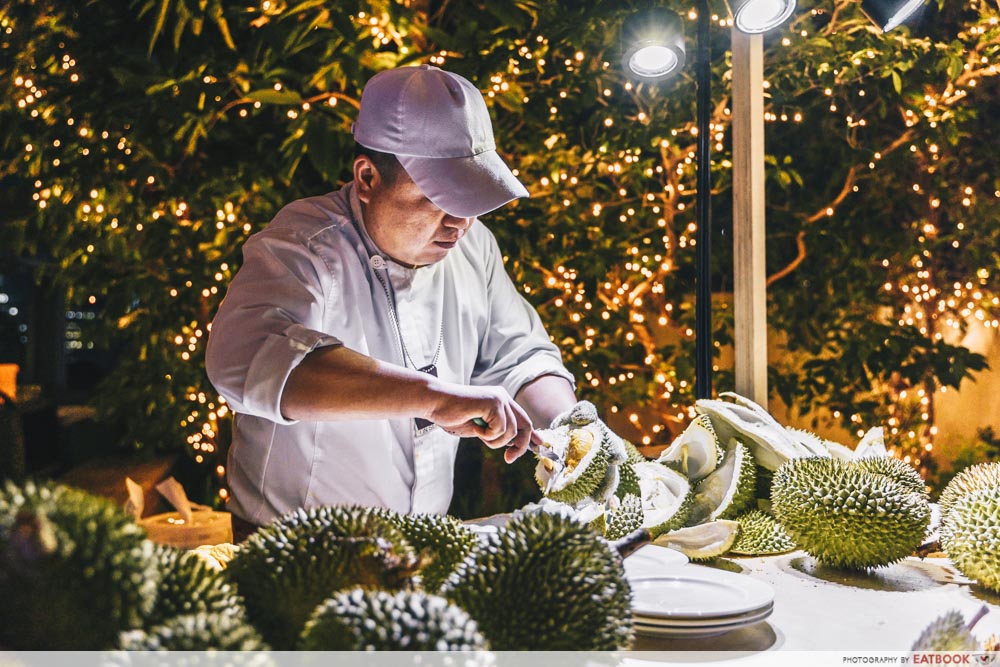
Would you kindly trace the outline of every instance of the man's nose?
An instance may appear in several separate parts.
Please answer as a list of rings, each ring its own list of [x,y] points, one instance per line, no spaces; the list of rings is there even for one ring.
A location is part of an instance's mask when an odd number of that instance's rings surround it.
[[[445,215],[444,222],[445,226],[455,228],[463,231],[468,229],[471,224],[473,218],[462,218],[449,215]]]

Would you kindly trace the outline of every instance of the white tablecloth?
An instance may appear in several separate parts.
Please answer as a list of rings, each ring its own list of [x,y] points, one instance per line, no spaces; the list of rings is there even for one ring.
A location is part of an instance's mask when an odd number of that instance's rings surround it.
[[[946,558],[909,558],[897,564],[874,570],[869,574],[845,572],[819,566],[806,552],[798,551],[788,554],[767,557],[718,559],[712,566],[734,571],[770,584],[775,590],[773,614],[766,620],[753,626],[706,638],[654,638],[639,636],[633,648],[638,651],[744,651],[755,653],[769,651],[909,651],[924,628],[939,616],[950,610],[959,610],[968,621],[986,603],[990,612],[974,627],[974,634],[982,640],[994,634],[1000,635],[1000,596],[974,584],[957,572]],[[707,565],[688,564],[682,567],[703,567]]]

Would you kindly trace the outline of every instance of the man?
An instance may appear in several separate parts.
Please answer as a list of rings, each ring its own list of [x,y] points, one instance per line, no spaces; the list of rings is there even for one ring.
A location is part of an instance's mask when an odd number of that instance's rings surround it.
[[[504,448],[508,464],[524,454],[535,423],[545,427],[576,404],[572,376],[563,366],[538,317],[508,277],[494,237],[477,217],[528,193],[496,153],[489,113],[480,92],[463,77],[427,65],[381,72],[366,84],[353,132],[357,145],[352,182],[331,194],[296,201],[281,210],[266,229],[246,241],[242,264],[212,324],[206,359],[209,378],[236,414],[228,467],[232,511],[240,528],[259,526],[296,507],[329,504],[364,504],[415,513],[445,513],[452,497],[454,458],[460,437],[478,437],[490,448]]]

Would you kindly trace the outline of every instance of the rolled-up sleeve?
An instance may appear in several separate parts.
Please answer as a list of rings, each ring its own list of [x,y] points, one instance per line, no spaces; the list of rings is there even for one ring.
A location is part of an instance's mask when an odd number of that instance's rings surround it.
[[[564,378],[575,386],[574,376],[563,365],[559,349],[551,342],[537,313],[518,291],[503,266],[502,256],[491,233],[483,263],[487,268],[487,299],[489,306],[489,317],[486,330],[481,341],[472,381],[473,385],[502,385],[513,397],[526,384],[543,375],[556,375]]]
[[[291,229],[261,232],[244,245],[242,266],[233,280],[213,321],[206,352],[206,368],[210,381],[236,412],[257,416],[281,424],[295,423],[283,417],[280,410],[281,395],[289,375],[308,353],[320,347],[341,345],[338,338],[322,332],[324,312],[333,276],[319,257],[310,250],[308,240],[301,238]]]

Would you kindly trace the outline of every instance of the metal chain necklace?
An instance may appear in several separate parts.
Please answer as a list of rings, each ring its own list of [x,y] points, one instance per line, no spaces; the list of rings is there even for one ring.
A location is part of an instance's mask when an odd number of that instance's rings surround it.
[[[433,358],[427,366],[419,367],[414,362],[405,345],[396,311],[395,302],[387,284],[380,274],[380,269],[385,269],[385,261],[378,255],[372,255],[370,261],[374,274],[383,289],[389,306],[388,310],[403,356],[404,364],[422,372],[437,376],[437,364],[443,345],[444,323],[444,314],[442,318],[438,342]]]

